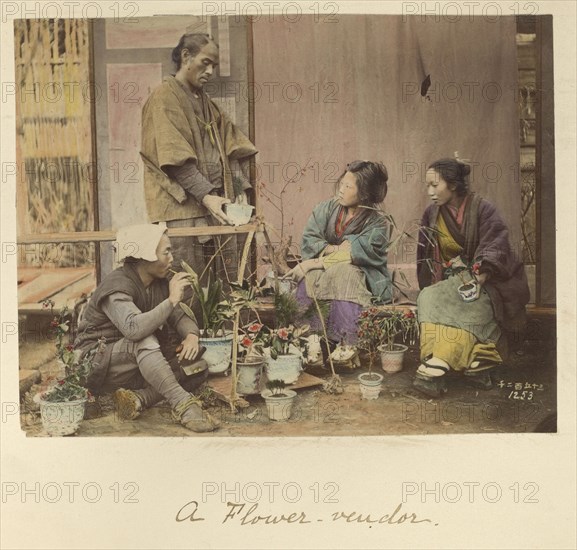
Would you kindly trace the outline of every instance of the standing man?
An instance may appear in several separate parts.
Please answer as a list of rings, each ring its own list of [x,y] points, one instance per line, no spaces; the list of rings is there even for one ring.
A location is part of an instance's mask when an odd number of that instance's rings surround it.
[[[200,227],[210,225],[231,223],[223,210],[223,204],[235,201],[246,201],[245,191],[251,187],[247,176],[249,160],[258,152],[255,147],[203,90],[218,64],[219,57],[218,46],[208,34],[190,33],[182,36],[171,55],[177,70],[175,75],[166,77],[161,85],[152,92],[143,109],[142,118],[142,157],[145,165],[144,182],[146,203],[151,222],[165,221],[168,227]],[[205,263],[206,252],[201,245],[211,240],[209,236],[193,240],[189,238],[173,239],[173,247],[176,258],[185,260],[199,270]]]

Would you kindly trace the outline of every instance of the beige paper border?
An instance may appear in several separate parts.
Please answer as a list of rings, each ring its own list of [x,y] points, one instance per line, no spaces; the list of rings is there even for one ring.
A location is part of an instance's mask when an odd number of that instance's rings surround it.
[[[559,434],[491,434],[442,436],[298,439],[271,440],[265,439],[126,438],[26,439],[11,408],[17,400],[17,337],[9,336],[1,349],[1,483],[25,484],[32,490],[37,482],[49,498],[55,498],[57,486],[76,490],[72,503],[64,493],[59,503],[37,502],[29,494],[25,503],[11,496],[2,505],[1,548],[471,548],[575,548],[575,303],[575,210],[576,206],[575,147],[575,4],[571,2],[520,2],[496,2],[503,14],[528,13],[534,6],[540,14],[554,14],[558,268],[557,308],[559,331],[558,386]],[[198,514],[206,521],[177,523],[174,519],[179,507],[192,500],[202,500],[202,483],[226,484],[234,501],[235,484],[251,498],[257,486],[263,491],[277,482],[275,503],[269,504],[264,493],[259,513],[304,511],[313,522],[307,525],[241,526],[231,521],[222,525],[227,506],[215,496],[208,497]],[[395,525],[330,523],[329,513],[338,510],[370,513],[374,518],[393,511],[400,502],[402,482],[444,487],[450,500],[454,483],[463,488],[479,482],[471,503],[465,495],[457,504],[429,495],[425,503],[412,496],[402,508],[433,523]],[[128,4],[138,5],[138,17],[156,13],[189,14],[203,6],[221,6],[224,2],[120,2],[90,2],[102,8],[103,17]],[[15,256],[1,264],[1,318],[4,335],[17,320]],[[3,253],[15,242],[15,177],[1,181]],[[14,102],[1,103],[1,158],[4,178],[6,163],[15,161]],[[402,13],[402,2],[338,2],[339,13]],[[13,34],[11,22],[1,24],[2,84],[13,81]],[[515,484],[536,483],[538,503],[514,503],[514,492],[508,488]],[[315,482],[323,499],[329,497],[333,483],[338,483],[337,504],[314,502]],[[303,497],[293,505],[282,498],[278,489],[284,487],[289,499],[298,485]],[[133,488],[126,483],[138,484],[137,503],[113,502],[129,498]],[[500,502],[488,503],[496,484],[503,490]],[[1,6],[26,4],[33,14],[38,2],[3,2]],[[314,2],[299,2],[303,13],[312,13]],[[479,10],[484,2],[451,2]],[[97,497],[97,487],[103,491],[99,502],[89,503]],[[247,2],[226,2],[233,9]],[[319,9],[337,2],[318,2]],[[435,2],[426,2],[427,9],[435,9]],[[486,485],[486,498],[478,493]],[[421,1],[408,3],[423,8]]]

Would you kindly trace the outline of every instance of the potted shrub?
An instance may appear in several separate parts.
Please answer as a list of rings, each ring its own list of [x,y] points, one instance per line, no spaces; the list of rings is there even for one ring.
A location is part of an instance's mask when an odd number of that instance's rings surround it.
[[[414,344],[419,333],[419,326],[414,311],[410,308],[398,306],[389,306],[384,308],[372,307],[361,312],[359,319],[359,334],[362,332],[372,338],[377,345],[377,350],[380,354],[382,368],[387,374],[398,372],[403,368],[404,353],[408,350],[406,345],[394,342],[399,334],[404,342]]]
[[[361,397],[368,400],[377,399],[380,393],[382,385],[383,375],[373,372],[373,367],[376,359],[379,355],[379,347],[382,341],[382,334],[378,326],[374,324],[373,316],[373,312],[376,312],[376,308],[372,308],[361,312],[358,323],[358,335],[357,348],[366,352],[369,360],[369,370],[358,375],[358,379],[360,384]]]
[[[50,436],[62,436],[76,433],[84,416],[86,402],[93,397],[84,385],[92,367],[92,362],[95,354],[100,349],[100,344],[82,356],[81,350],[76,350],[68,337],[71,329],[68,308],[64,307],[57,318],[56,316],[50,324],[56,340],[56,357],[63,370],[64,375],[51,384],[48,388],[36,395],[34,400],[39,403],[42,423],[45,430]]]
[[[286,421],[290,419],[294,400],[296,396],[296,392],[285,388],[287,384],[282,380],[275,379],[267,381],[266,385],[267,389],[260,394],[265,399],[268,415],[270,420],[279,421]]]
[[[231,289],[229,300],[231,307],[235,313],[235,327],[238,327],[236,353],[233,353],[233,360],[236,366],[237,380],[236,386],[238,394],[251,395],[260,393],[262,376],[265,363],[265,358],[263,353],[264,337],[265,331],[258,312],[257,288],[244,279],[241,283],[230,283]],[[241,327],[240,322],[241,313],[249,312],[248,319],[250,319],[252,313],[256,319]]]
[[[188,275],[193,292],[188,304],[181,302],[180,306],[187,315],[194,319],[195,317],[192,308],[194,300],[198,300],[202,318],[201,325],[200,344],[207,348],[203,357],[207,362],[209,372],[213,374],[225,373],[230,365],[233,338],[231,331],[225,332],[225,325],[231,322],[234,312],[229,301],[224,299],[222,288],[223,286],[221,279],[213,279],[212,272],[208,272],[206,288],[201,286],[197,274],[186,262],[182,261],[182,266]]]
[[[264,350],[266,357],[266,368],[267,378],[271,380],[275,379],[284,381],[287,384],[294,384],[302,371],[302,350],[306,347],[307,342],[304,336],[309,330],[309,325],[304,325],[296,328],[293,324],[289,326],[271,330],[265,327],[266,333],[264,336]]]
[[[395,343],[395,340],[399,334],[403,341],[414,345],[419,332],[419,326],[414,311],[405,307],[394,306],[379,311],[374,315],[367,313],[370,318],[382,335],[382,343],[379,347],[381,358],[381,362],[383,370],[388,373],[395,373],[402,370],[404,355],[408,348],[405,344]]]
[[[237,363],[237,391],[241,394],[248,395],[252,395],[260,393],[263,370],[266,362],[263,351],[265,327],[260,322],[254,322],[242,327],[238,340]]]

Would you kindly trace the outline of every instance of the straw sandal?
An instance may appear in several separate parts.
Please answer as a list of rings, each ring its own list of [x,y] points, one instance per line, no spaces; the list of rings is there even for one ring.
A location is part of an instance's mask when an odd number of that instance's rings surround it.
[[[141,412],[142,412],[143,406],[138,394],[130,390],[120,388],[114,392],[113,398],[118,419],[122,421],[133,420],[139,417]]]
[[[191,395],[189,399],[185,400],[180,403],[173,409],[172,414],[173,419],[181,424],[188,429],[197,433],[202,433],[214,431],[220,427],[220,422],[206,412],[202,410],[202,401]]]

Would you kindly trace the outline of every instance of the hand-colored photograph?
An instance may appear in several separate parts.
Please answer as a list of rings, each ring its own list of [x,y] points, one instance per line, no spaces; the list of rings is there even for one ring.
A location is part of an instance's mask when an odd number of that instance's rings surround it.
[[[556,284],[553,17],[549,15],[456,18],[416,15],[332,14],[328,12],[251,17],[204,15],[93,19],[49,18],[14,19],[16,134],[16,179],[19,366],[19,381],[21,430],[29,437],[282,437],[516,433],[557,432]]]

